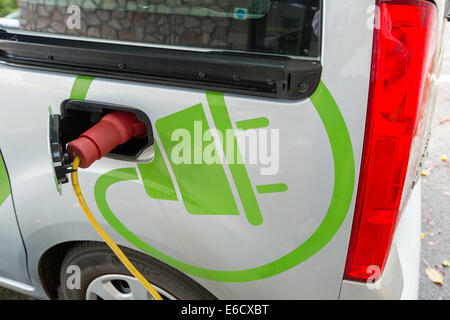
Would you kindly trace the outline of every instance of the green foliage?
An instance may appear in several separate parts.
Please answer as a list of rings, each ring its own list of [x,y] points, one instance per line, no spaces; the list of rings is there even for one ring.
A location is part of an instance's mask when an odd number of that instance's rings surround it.
[[[16,10],[17,6],[16,0],[0,0],[0,17],[3,17]]]

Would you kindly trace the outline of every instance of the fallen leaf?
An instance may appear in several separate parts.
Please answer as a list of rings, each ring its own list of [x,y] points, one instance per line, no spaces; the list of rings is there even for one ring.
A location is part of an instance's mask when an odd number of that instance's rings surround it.
[[[448,159],[447,155],[442,155],[440,159],[442,160],[440,161],[446,162]]]
[[[450,259],[445,259],[442,263],[443,266],[446,267],[450,267]]]
[[[434,246],[435,244],[435,242],[431,241],[430,240],[427,244],[430,246]]]
[[[435,166],[433,166],[421,172],[421,175],[424,176],[428,176],[430,175],[432,170],[433,170]]]
[[[422,240],[425,239],[426,235],[425,233],[421,233],[421,238]]]
[[[425,273],[430,280],[434,283],[440,285],[444,284],[443,283],[443,279],[442,274],[438,271],[434,269],[429,266],[428,265],[425,269]]]
[[[435,224],[434,220],[430,218],[427,218],[427,222],[430,226],[434,226]]]

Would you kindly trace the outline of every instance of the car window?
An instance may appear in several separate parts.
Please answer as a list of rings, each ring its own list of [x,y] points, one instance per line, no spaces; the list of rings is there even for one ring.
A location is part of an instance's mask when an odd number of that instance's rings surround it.
[[[202,49],[278,54],[311,57],[319,57],[320,21],[320,0],[280,0],[276,1],[264,0],[17,0],[0,0],[8,4],[8,8],[18,8],[14,17],[3,19],[3,28],[58,35],[65,35],[117,41],[137,42],[143,44],[186,47]]]

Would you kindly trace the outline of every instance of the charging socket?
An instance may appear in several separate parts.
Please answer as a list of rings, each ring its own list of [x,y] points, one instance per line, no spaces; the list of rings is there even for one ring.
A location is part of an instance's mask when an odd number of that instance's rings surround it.
[[[70,142],[78,138],[83,133],[98,123],[107,114],[116,110],[131,112],[135,114],[138,120],[144,123],[148,133],[146,137],[140,138],[132,138],[127,142],[117,147],[105,156],[107,157],[126,161],[145,162],[151,160],[142,157],[143,153],[153,145],[154,141],[152,128],[150,120],[144,112],[131,107],[100,102],[84,100],[66,100],[61,104],[60,134],[61,144],[65,147]]]

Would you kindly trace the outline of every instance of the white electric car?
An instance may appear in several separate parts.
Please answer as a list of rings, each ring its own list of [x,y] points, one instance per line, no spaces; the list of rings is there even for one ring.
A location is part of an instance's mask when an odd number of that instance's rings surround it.
[[[77,202],[69,179],[70,162],[65,150],[68,143],[99,122],[103,116],[118,109],[133,113],[146,125],[147,135],[127,141],[88,168],[78,170],[81,189],[97,220],[165,299],[415,299],[418,295],[420,245],[420,169],[425,156],[443,56],[442,40],[449,3],[443,0],[113,0],[94,2],[87,0],[17,0],[20,27],[0,29],[0,285],[42,299],[144,299],[151,298],[137,280],[131,276],[90,225]]]

